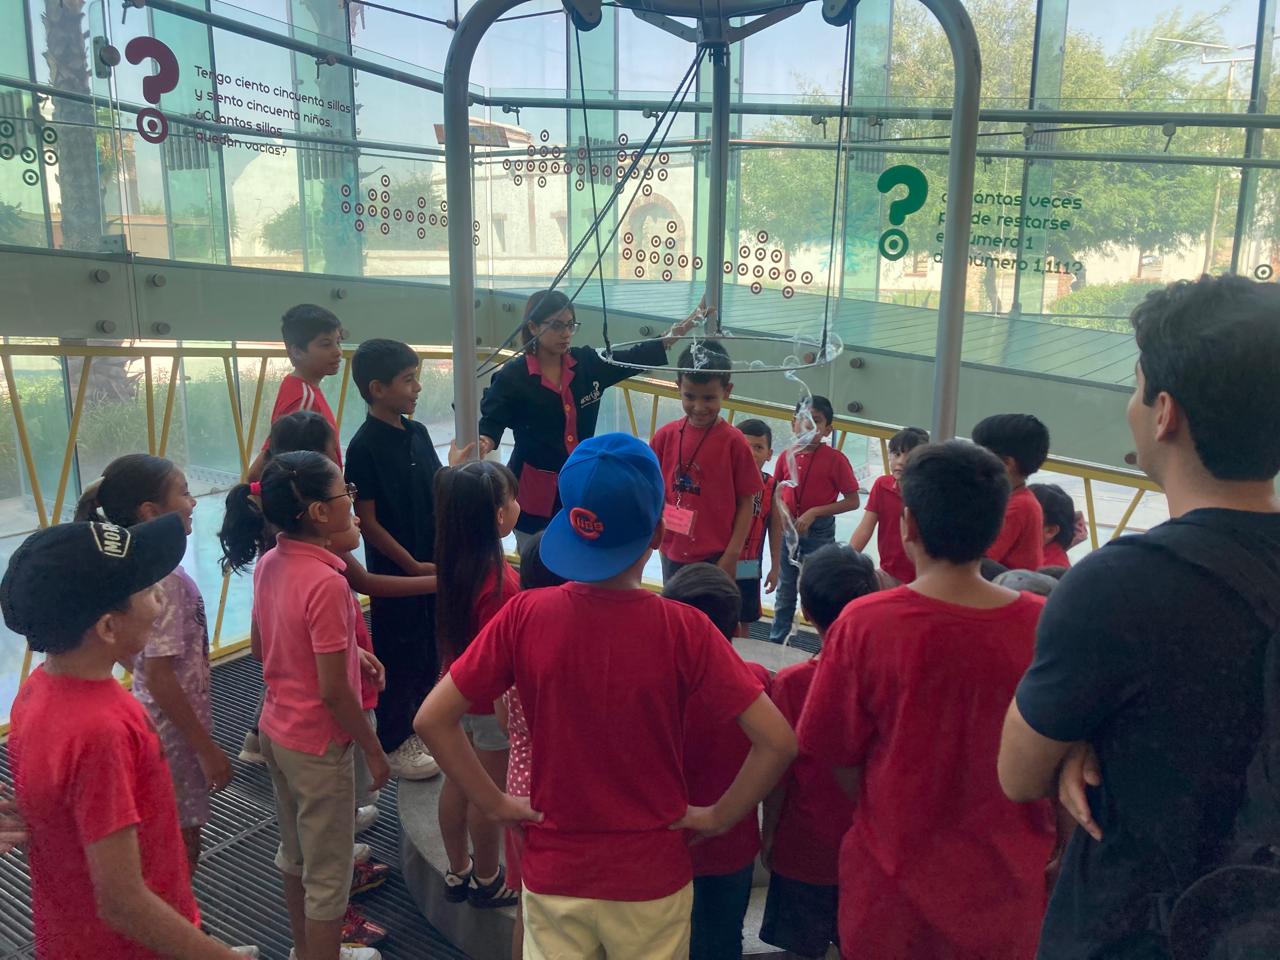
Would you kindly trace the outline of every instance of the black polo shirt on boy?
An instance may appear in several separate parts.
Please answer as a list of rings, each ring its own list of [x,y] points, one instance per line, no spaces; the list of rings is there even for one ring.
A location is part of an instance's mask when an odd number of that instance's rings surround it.
[[[442,466],[425,425],[401,416],[402,430],[369,414],[347,447],[345,478],[357,487],[357,501],[374,501],[378,523],[417,560],[427,562],[433,560],[435,533],[433,493],[434,475]],[[413,716],[434,682],[439,667],[434,638],[434,601],[430,595],[401,598],[370,598],[373,650],[386,667],[386,687],[379,697],[376,713],[379,739],[387,752],[394,750],[412,734]],[[371,573],[405,576],[405,571],[365,540],[366,565]]]
[[[510,359],[495,373],[481,403],[480,434],[500,443],[506,428],[515,433],[515,447],[509,465],[519,482],[519,500],[522,510],[516,529],[531,534],[543,529],[560,508],[557,486],[557,474],[578,443],[595,435],[603,390],[640,373],[640,368],[664,366],[668,356],[661,340],[651,340],[615,352],[613,357],[625,367],[609,361],[590,346],[572,347],[563,359],[560,388],[544,377],[535,353],[525,353]]]
[[[1079,828],[1072,835],[1044,922],[1038,956],[1043,960],[1166,960],[1170,952],[1164,930],[1170,901],[1218,862],[1243,795],[1244,773],[1261,731],[1263,656],[1269,632],[1231,584],[1208,571],[1223,569],[1222,537],[1246,552],[1254,567],[1280,571],[1280,515],[1200,508],[1170,522],[1210,570],[1195,566],[1164,549],[1142,545],[1143,537],[1128,537],[1097,550],[1068,572],[1047,603],[1039,624],[1034,661],[1017,689],[1016,702],[1025,721],[1040,734],[1062,742],[1088,741],[1099,756],[1102,782],[1087,795],[1104,840],[1096,842]]]

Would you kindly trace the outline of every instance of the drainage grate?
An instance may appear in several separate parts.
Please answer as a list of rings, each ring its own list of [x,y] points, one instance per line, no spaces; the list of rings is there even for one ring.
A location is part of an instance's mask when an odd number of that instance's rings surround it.
[[[213,684],[216,738],[231,758],[237,774],[230,788],[213,796],[211,820],[204,833],[205,850],[194,886],[208,932],[229,943],[257,943],[265,960],[287,960],[291,939],[274,858],[278,839],[270,780],[263,767],[241,763],[236,756],[256,707],[262,681],[258,663],[247,657],[215,666]],[[382,791],[378,824],[359,838],[373,848],[375,858],[392,866],[392,875],[384,886],[359,899],[360,910],[392,932],[380,948],[385,960],[468,960],[467,956],[443,938],[418,911],[400,875],[395,781]],[[0,960],[29,960],[34,957],[28,872],[24,855],[16,854],[0,858]],[[6,747],[0,747],[0,776],[11,783]]]

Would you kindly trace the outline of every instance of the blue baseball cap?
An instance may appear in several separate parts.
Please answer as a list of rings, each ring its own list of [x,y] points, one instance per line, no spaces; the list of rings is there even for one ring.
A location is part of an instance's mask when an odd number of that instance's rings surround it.
[[[576,447],[560,471],[558,484],[562,508],[547,526],[539,549],[542,561],[552,572],[570,580],[593,582],[609,579],[627,569],[648,549],[660,521],[665,501],[664,480],[656,457],[647,444],[625,433],[608,433],[584,441]]]

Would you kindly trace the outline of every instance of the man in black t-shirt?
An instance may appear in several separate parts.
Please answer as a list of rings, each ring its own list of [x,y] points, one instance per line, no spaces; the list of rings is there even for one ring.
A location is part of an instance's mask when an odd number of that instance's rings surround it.
[[[1193,565],[1142,537],[1127,537],[1096,552],[1068,573],[1050,599],[1040,622],[1036,653],[1006,716],[999,759],[999,777],[1007,795],[1018,802],[1060,793],[1060,769],[1065,795],[1082,790],[1081,770],[1090,769],[1087,804],[1068,804],[1083,825],[1071,838],[1044,923],[1039,952],[1041,960],[1168,958],[1167,911],[1178,894],[1218,863],[1243,794],[1244,771],[1256,747],[1262,720],[1262,664],[1269,631],[1226,577],[1215,575],[1215,556],[1243,557],[1258,569],[1280,574],[1280,506],[1274,483],[1280,468],[1280,287],[1228,276],[1178,283],[1149,295],[1132,315],[1140,355],[1128,415],[1140,465],[1167,493],[1174,534],[1200,562]]]

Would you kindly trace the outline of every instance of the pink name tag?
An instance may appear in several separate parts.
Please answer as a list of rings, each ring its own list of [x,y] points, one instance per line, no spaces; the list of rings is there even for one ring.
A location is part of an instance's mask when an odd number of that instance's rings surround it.
[[[663,521],[667,531],[679,535],[690,536],[696,514],[689,509],[668,504],[664,507],[663,516]]]

